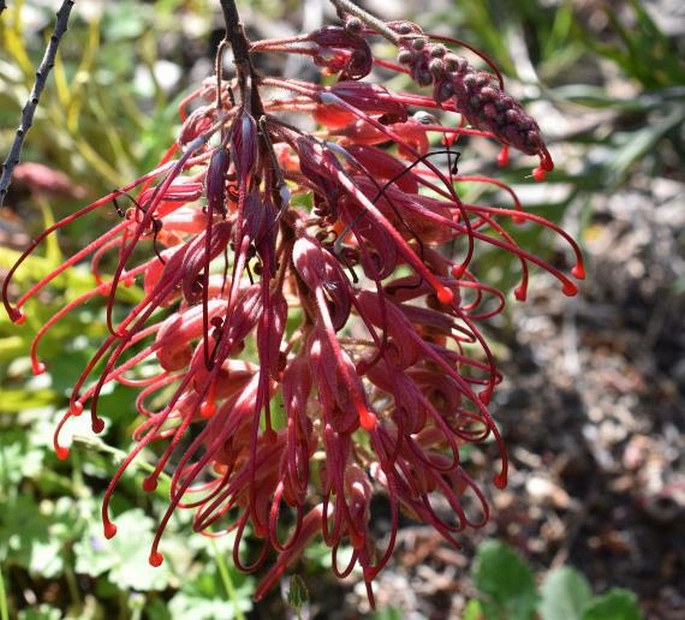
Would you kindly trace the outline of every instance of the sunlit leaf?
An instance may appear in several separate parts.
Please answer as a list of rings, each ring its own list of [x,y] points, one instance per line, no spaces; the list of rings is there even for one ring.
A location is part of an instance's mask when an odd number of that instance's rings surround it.
[[[101,523],[97,522],[92,523],[74,547],[76,558],[76,571],[94,577],[107,573],[109,580],[123,590],[134,589],[139,591],[162,590],[169,586],[172,572],[168,562],[163,563],[160,567],[154,568],[148,563],[149,548],[153,535],[154,521],[139,509],[134,509],[119,515],[116,519],[118,533],[113,539],[107,540],[104,536]]]
[[[642,620],[643,616],[640,611],[637,605],[637,599],[634,593],[624,589],[614,588],[604,595],[596,598],[589,605],[582,616],[582,620]]]
[[[491,619],[506,617],[509,620],[532,620],[538,599],[532,571],[513,550],[504,544],[496,541],[488,541],[479,546],[473,575],[476,586],[483,593],[482,604],[485,617]]]
[[[574,569],[569,567],[563,567],[549,573],[541,587],[542,600],[539,609],[543,620],[556,620],[562,618],[566,620],[580,620],[583,616],[583,611],[592,597],[590,586],[584,576]]]

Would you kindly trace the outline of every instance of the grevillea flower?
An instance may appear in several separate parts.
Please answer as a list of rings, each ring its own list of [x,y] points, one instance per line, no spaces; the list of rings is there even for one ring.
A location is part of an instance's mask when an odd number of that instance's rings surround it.
[[[209,80],[182,102],[180,136],[155,169],[50,227],[31,244],[3,282],[3,300],[12,321],[21,322],[25,304],[64,270],[89,259],[98,284],[66,306],[43,326],[30,349],[35,374],[45,371],[39,359],[40,338],[69,311],[96,297],[106,298],[109,334],[81,373],[54,438],[58,456],[67,457],[59,432],[74,417],[89,414],[96,433],[103,429],[99,396],[108,384],[119,383],[138,391],[136,445],[109,483],[102,508],[105,536],[117,533],[108,505],[120,480],[136,457],[156,458],[154,472],[144,480],[144,490],[153,492],[161,475],[171,476],[169,505],[152,544],[150,563],[162,563],[162,534],[175,509],[194,510],[194,529],[211,535],[236,530],[233,560],[245,572],[271,563],[256,597],[272,587],[309,541],[319,534],[331,549],[335,574],[345,576],[359,564],[368,588],[393,551],[400,512],[433,526],[453,544],[464,528],[481,526],[489,517],[485,497],[460,460],[461,447],[494,437],[501,453],[495,483],[506,485],[508,457],[487,406],[500,377],[480,325],[502,311],[506,295],[479,279],[478,256],[486,248],[517,257],[522,275],[515,297],[525,299],[531,263],[557,277],[565,294],[574,295],[583,272],[579,248],[560,227],[524,210],[512,190],[492,178],[457,173],[454,143],[472,135],[540,158],[533,176],[541,179],[553,166],[537,125],[504,90],[500,76],[477,70],[456,53],[457,43],[429,36],[409,22],[385,24],[397,49],[397,62],[375,57],[371,50],[378,31],[344,14],[345,24],[289,39],[247,42],[239,27],[232,32],[237,71],[233,81]],[[8,297],[14,272],[47,235],[110,204],[125,193],[136,200],[117,225],[81,250],[12,303]],[[260,76],[252,70],[251,56],[264,53],[306,54],[331,77],[328,85]],[[576,262],[569,276],[518,244],[515,224],[522,222],[549,229],[567,242]],[[370,531],[372,499],[377,494],[386,497],[392,518],[383,549]],[[460,198],[460,188],[469,182],[500,188],[511,204],[480,204]],[[367,78],[373,68],[409,75],[417,85],[415,91],[394,91]],[[242,558],[239,547],[247,526],[264,545],[253,559]],[[134,284],[143,288],[142,301],[129,307],[117,300],[117,289]],[[337,552],[343,544],[354,550],[347,566],[337,566]],[[107,277],[99,269],[105,256],[113,255],[116,267]]]

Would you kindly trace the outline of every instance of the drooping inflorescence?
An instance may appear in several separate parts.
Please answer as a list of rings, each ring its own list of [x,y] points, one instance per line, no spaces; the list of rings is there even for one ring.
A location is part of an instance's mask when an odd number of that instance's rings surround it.
[[[342,577],[359,564],[368,587],[393,550],[400,512],[433,526],[450,542],[466,527],[480,527],[489,517],[485,497],[460,460],[461,446],[495,438],[502,457],[495,483],[506,485],[507,457],[487,405],[500,378],[480,324],[503,311],[505,294],[479,279],[478,256],[487,247],[518,258],[523,275],[516,297],[525,298],[530,263],[554,275],[569,296],[577,291],[573,278],[519,245],[510,223],[526,222],[552,230],[568,243],[576,261],[571,276],[582,279],[582,261],[576,243],[557,226],[524,210],[513,192],[492,178],[458,175],[454,145],[462,136],[476,135],[540,158],[536,178],[553,168],[536,122],[504,90],[500,77],[475,69],[448,47],[407,22],[385,25],[397,47],[399,64],[373,55],[374,22],[343,14],[346,23],[294,38],[248,42],[235,18],[229,23],[227,39],[236,54],[236,76],[229,80],[211,78],[182,102],[180,137],[153,170],[50,227],[29,246],[3,283],[3,301],[12,320],[21,322],[26,303],[59,274],[88,259],[92,263],[97,285],[53,315],[36,336],[31,352],[35,373],[44,371],[39,354],[41,336],[71,310],[97,297],[106,299],[109,334],[80,375],[54,440],[59,456],[69,454],[58,438],[65,423],[89,410],[95,432],[103,429],[100,396],[107,385],[117,382],[138,391],[136,445],[111,480],[102,508],[106,537],[117,533],[108,508],[118,483],[136,456],[157,460],[143,487],[151,493],[162,475],[170,477],[170,499],[151,549],[150,563],[161,564],[161,535],[176,508],[194,510],[194,530],[212,534],[235,530],[234,564],[249,572],[275,557],[256,595],[263,596],[316,534],[332,549],[334,570]],[[13,274],[46,236],[126,195],[134,201],[118,225],[71,257],[12,303]],[[311,58],[329,76],[328,85],[258,75],[251,57],[267,53],[301,54]],[[512,199],[510,207],[478,204],[461,199],[459,185],[471,181],[502,187]],[[371,498],[384,495],[390,508],[391,524],[382,548],[370,532]],[[374,67],[410,75],[418,89],[396,92],[372,80]],[[247,528],[264,544],[254,558],[243,558],[238,548]],[[144,289],[141,302],[126,306],[117,301],[117,289],[135,284]],[[337,552],[345,544],[354,550],[348,566],[337,566]],[[105,255],[113,256],[116,266],[109,276],[99,273]]]

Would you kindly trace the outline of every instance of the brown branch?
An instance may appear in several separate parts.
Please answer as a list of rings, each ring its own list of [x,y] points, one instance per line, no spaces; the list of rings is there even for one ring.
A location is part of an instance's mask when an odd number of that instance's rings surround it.
[[[56,15],[56,25],[36,74],[35,82],[23,109],[20,125],[16,131],[15,137],[6,159],[2,166],[2,174],[0,178],[0,206],[2,206],[10,184],[13,171],[20,160],[20,155],[26,135],[32,125],[36,108],[50,72],[53,67],[60,40],[66,31],[71,10],[74,4],[74,0],[65,0]],[[0,0],[0,13],[5,7],[5,0]]]
[[[220,0],[225,24],[226,32],[225,39],[231,46],[233,50],[236,64],[239,67],[251,68],[250,52],[250,44],[245,34],[243,25],[239,15],[235,4],[235,0]]]
[[[229,43],[234,53],[234,62],[236,66],[239,87],[243,102],[249,101],[250,111],[254,118],[259,119],[264,113],[262,103],[258,93],[253,88],[259,80],[251,60],[251,44],[247,37],[234,0],[220,0],[225,25],[226,33],[219,49]],[[219,62],[216,67],[220,70]]]

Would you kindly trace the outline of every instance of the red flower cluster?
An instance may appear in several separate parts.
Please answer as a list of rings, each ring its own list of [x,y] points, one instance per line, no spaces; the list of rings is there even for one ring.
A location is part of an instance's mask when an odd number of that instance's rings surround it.
[[[487,406],[499,378],[494,359],[478,325],[502,311],[506,297],[476,276],[479,251],[489,246],[518,257],[523,273],[516,297],[524,299],[530,262],[555,275],[567,295],[577,292],[571,278],[518,245],[509,223],[526,222],[549,228],[568,241],[577,261],[572,276],[584,277],[577,245],[556,225],[524,211],[512,191],[493,179],[458,174],[453,143],[463,135],[476,135],[539,157],[538,179],[553,166],[536,124],[502,88],[501,78],[476,69],[411,23],[388,23],[398,42],[398,63],[374,57],[369,43],[377,34],[354,17],[342,27],[328,27],[306,36],[252,43],[249,55],[271,52],[305,54],[337,81],[328,86],[301,81],[258,77],[247,59],[238,57],[238,76],[231,82],[209,81],[183,102],[180,138],[154,170],[49,228],[29,247],[4,282],[3,297],[8,314],[18,323],[25,303],[63,271],[90,257],[98,285],[53,316],[36,337],[31,352],[35,373],[44,371],[36,353],[42,335],[69,311],[95,297],[106,296],[109,334],[74,385],[70,408],[58,428],[89,408],[94,431],[104,428],[98,405],[103,388],[114,381],[138,390],[136,446],[111,480],[102,508],[106,537],[117,533],[108,511],[109,501],[126,469],[142,451],[157,464],[143,487],[152,492],[163,472],[171,476],[170,502],[153,542],[150,563],[161,564],[160,537],[175,508],[194,509],[194,529],[210,533],[237,530],[233,559],[243,571],[257,569],[275,549],[278,556],[257,592],[258,597],[274,584],[307,543],[318,533],[332,550],[336,575],[346,575],[359,563],[367,585],[386,563],[393,549],[400,511],[433,526],[451,542],[465,528],[482,526],[489,514],[483,495],[460,462],[460,447],[494,436],[502,454],[497,486],[506,484],[507,459]],[[137,200],[115,227],[69,259],[12,305],[7,294],[14,271],[48,234],[132,191]],[[490,206],[462,201],[457,188],[464,182],[490,183],[509,191],[513,206]],[[409,75],[420,86],[432,86],[432,93],[396,92],[365,79],[373,69]],[[373,495],[386,496],[392,521],[383,551],[369,531]],[[249,564],[237,551],[247,526],[264,545]],[[137,284],[144,288],[144,299],[131,308],[115,301],[118,287]],[[349,566],[339,568],[334,561],[341,544],[354,549]],[[116,255],[116,270],[105,278],[98,267],[106,254]],[[474,513],[464,507],[467,494],[481,507]],[[442,160],[431,155],[431,144],[438,142]],[[56,431],[57,454],[67,456]],[[437,498],[450,510],[437,509]]]

